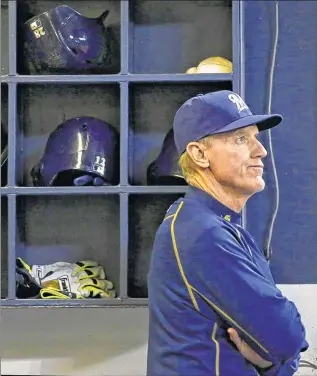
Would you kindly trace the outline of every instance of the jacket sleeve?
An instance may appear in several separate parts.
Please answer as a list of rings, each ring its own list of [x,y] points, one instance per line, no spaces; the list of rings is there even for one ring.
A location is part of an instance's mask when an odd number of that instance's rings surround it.
[[[205,232],[192,245],[190,254],[194,255],[188,258],[186,262],[190,270],[189,281],[193,290],[221,317],[228,326],[236,329],[241,337],[263,358],[280,367],[291,359],[296,359],[301,351],[305,351],[308,347],[305,337],[306,333],[299,313],[294,303],[283,296],[281,292],[273,282],[269,280],[253,261],[252,254],[240,242],[233,232],[222,228],[215,228]],[[268,371],[267,376],[271,375]]]
[[[258,372],[260,376],[293,376],[298,370],[301,357],[300,353],[299,355],[292,359],[284,363],[278,364],[280,365],[275,365],[268,370],[269,371],[262,370],[258,368]],[[303,349],[307,348],[308,344],[305,339],[304,342],[302,346]]]
[[[268,370],[264,370],[257,367],[258,373],[261,376],[293,376],[298,370],[301,357],[300,353],[296,357],[289,360],[276,365],[271,366]],[[304,350],[308,344],[304,339],[304,342],[302,347]]]

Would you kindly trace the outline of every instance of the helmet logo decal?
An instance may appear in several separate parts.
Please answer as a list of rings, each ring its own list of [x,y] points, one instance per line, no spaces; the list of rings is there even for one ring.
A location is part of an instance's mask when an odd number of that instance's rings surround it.
[[[106,166],[106,158],[101,156],[96,156],[93,165],[93,170],[99,173],[103,174],[105,170]]]
[[[34,36],[38,39],[42,36],[45,35],[45,31],[40,20],[41,19],[38,19],[36,20],[30,24],[30,27],[33,32]]]
[[[248,110],[249,109],[248,107],[242,98],[236,94],[229,94],[228,97],[229,100],[236,105],[237,109],[239,113],[244,110]]]

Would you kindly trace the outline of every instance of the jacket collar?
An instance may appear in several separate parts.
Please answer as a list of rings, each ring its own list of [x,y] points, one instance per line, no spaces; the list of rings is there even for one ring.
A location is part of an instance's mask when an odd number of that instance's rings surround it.
[[[220,216],[229,222],[234,223],[241,225],[242,223],[242,213],[237,213],[221,203],[208,193],[199,188],[189,185],[186,193],[184,198],[192,199],[196,200],[202,203],[211,209],[216,215]]]

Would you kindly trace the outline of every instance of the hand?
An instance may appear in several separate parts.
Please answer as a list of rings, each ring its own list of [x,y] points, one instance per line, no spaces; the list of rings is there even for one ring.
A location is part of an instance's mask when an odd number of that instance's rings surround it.
[[[235,329],[231,328],[230,327],[227,331],[230,336],[230,338],[244,358],[254,365],[260,368],[266,368],[271,366],[273,364],[270,362],[265,360],[258,355],[239,335]]]
[[[73,184],[76,186],[102,186],[107,185],[103,179],[99,177],[95,177],[88,175],[83,175],[74,179]]]

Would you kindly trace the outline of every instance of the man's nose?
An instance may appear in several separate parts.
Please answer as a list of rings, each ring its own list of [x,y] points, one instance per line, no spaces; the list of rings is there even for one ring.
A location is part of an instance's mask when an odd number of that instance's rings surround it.
[[[267,151],[263,145],[259,140],[256,140],[255,143],[254,152],[254,156],[260,158],[265,158],[267,155]]]

